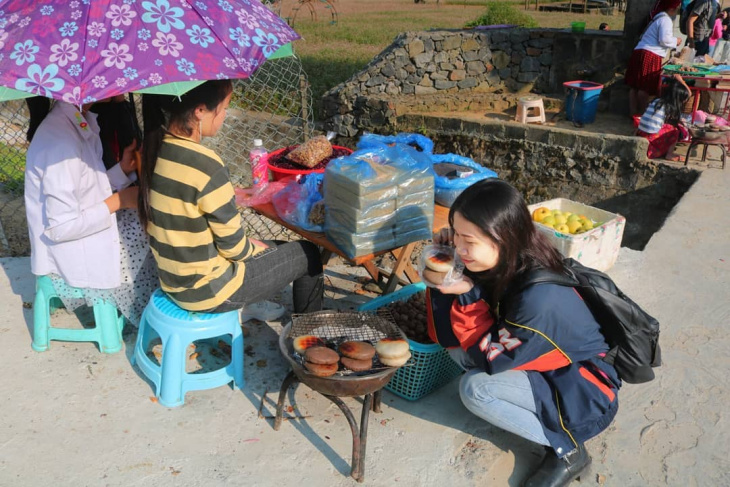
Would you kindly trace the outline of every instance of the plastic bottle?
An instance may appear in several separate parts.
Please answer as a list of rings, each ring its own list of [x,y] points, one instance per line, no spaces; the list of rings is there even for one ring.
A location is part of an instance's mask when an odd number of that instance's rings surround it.
[[[263,147],[263,143],[261,139],[254,139],[254,146],[250,153],[250,162],[252,170],[253,187],[263,190],[267,186],[268,182],[267,150]]]

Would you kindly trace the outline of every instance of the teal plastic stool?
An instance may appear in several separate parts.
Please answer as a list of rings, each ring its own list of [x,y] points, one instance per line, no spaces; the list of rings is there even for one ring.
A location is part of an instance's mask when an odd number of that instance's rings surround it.
[[[59,328],[51,326],[50,319],[52,313],[63,305],[55,290],[51,279],[47,276],[36,276],[36,293],[33,306],[34,330],[32,346],[33,350],[40,352],[50,349],[50,340],[80,342],[96,342],[103,353],[116,353],[122,350],[122,331],[124,324],[124,318],[118,312],[114,305],[105,301],[97,303],[93,307],[95,327],[91,329],[79,329]],[[83,290],[79,288],[70,288],[73,292],[73,297],[83,298]]]
[[[132,361],[155,386],[155,394],[161,405],[168,407],[176,407],[183,404],[185,395],[188,391],[209,389],[233,382],[233,389],[242,389],[244,384],[243,337],[238,311],[222,313],[199,313],[186,311],[175,304],[162,290],[158,289],[152,295],[142,315]],[[227,366],[211,372],[190,374],[185,371],[187,346],[195,341],[210,339],[221,336],[230,336],[231,353],[232,357],[231,361]],[[162,352],[161,367],[147,356],[146,352],[154,336],[153,329],[162,341]]]

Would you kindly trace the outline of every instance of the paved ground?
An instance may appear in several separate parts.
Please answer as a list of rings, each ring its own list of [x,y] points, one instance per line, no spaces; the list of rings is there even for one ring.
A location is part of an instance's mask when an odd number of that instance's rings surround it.
[[[0,486],[72,485],[76,486],[191,485],[320,485],[343,486],[357,484],[348,477],[351,445],[350,428],[337,407],[302,385],[289,397],[293,405],[279,432],[272,429],[274,393],[288,370],[276,346],[281,323],[246,323],[246,386],[242,392],[225,387],[187,394],[185,406],[169,410],[154,402],[151,386],[128,361],[135,332],[127,333],[125,352],[103,356],[93,344],[52,342],[51,350],[42,354],[31,351],[31,310],[22,306],[34,296],[27,258],[0,259],[0,332],[4,370],[0,388]],[[707,169],[642,253],[623,249],[611,273],[619,286],[660,320],[665,363],[652,383],[622,388],[619,416],[608,431],[588,443],[595,462],[592,472],[581,484],[616,486],[730,486],[730,462],[727,458],[730,430],[726,405],[730,372],[730,337],[726,330],[730,317],[730,170]],[[367,448],[365,485],[382,486],[473,485],[518,486],[539,456],[539,449],[474,417],[459,403],[456,381],[415,403],[384,393],[383,413],[371,416]],[[337,266],[330,271],[329,299],[345,299],[334,291],[352,269]],[[337,304],[346,308],[367,298],[356,293]],[[74,315],[53,317],[60,321],[79,322]],[[346,402],[359,413],[360,402],[352,398]]]

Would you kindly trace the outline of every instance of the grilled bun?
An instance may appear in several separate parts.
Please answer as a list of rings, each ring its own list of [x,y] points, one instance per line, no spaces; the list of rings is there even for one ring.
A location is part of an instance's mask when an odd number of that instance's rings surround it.
[[[313,335],[305,335],[294,338],[293,343],[294,352],[298,353],[303,356],[307,349],[314,346],[326,346],[325,342],[320,338]]]
[[[424,261],[426,267],[434,271],[443,273],[447,273],[453,268],[455,263],[453,256],[447,253],[442,252],[438,252],[434,254],[425,258]]]

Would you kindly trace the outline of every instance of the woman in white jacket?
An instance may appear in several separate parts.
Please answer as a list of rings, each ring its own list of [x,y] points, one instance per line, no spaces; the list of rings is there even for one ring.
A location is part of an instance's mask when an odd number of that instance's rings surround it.
[[[31,142],[26,157],[25,186],[25,200],[31,247],[31,269],[34,275],[49,275],[63,304],[71,310],[83,304],[93,305],[96,299],[105,299],[113,302],[129,322],[136,326],[152,291],[159,285],[155,263],[136,214],[138,187],[130,185],[136,180],[134,150],[134,144],[126,148],[121,161],[107,171],[102,160],[102,149],[96,115],[89,111],[90,103],[80,109],[68,103],[57,101],[47,115],[47,100],[30,98],[31,124],[28,135]],[[68,286],[84,289],[84,300],[72,298]]]

